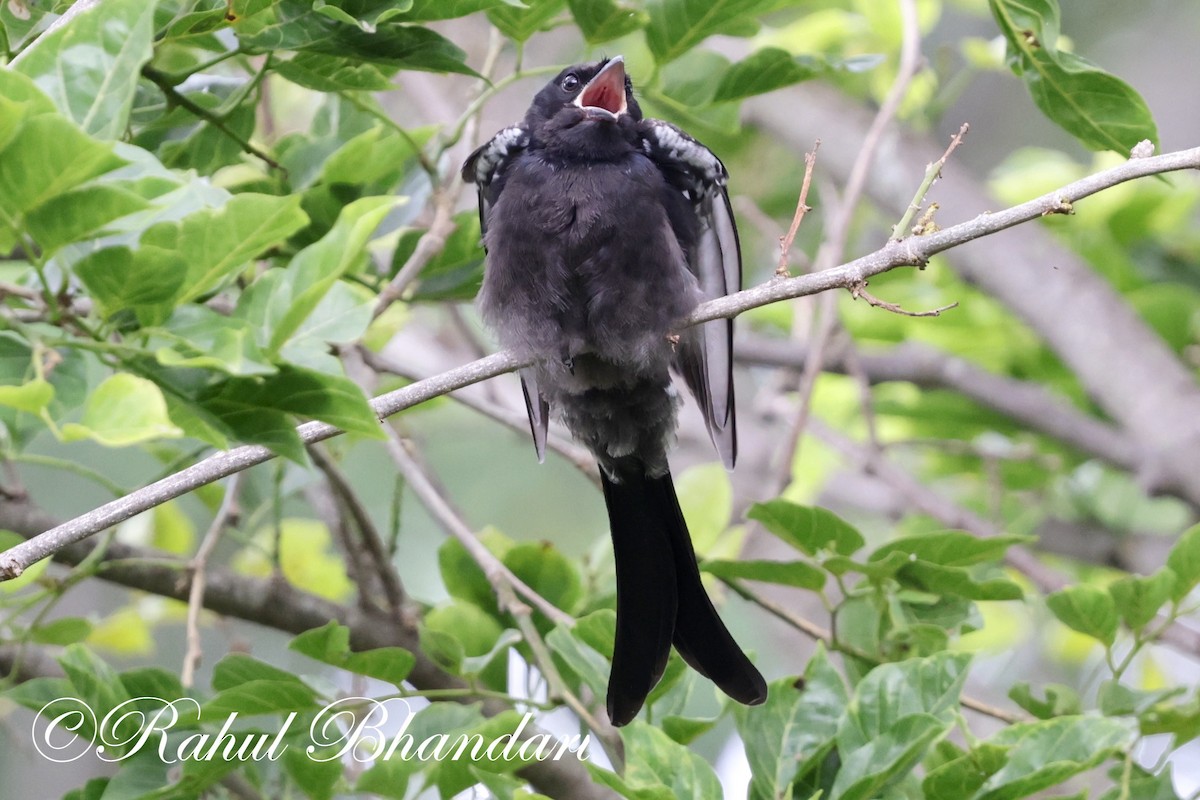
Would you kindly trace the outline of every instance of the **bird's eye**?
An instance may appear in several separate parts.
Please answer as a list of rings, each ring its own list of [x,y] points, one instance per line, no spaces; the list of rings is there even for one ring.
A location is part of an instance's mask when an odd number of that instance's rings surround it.
[[[572,92],[579,88],[580,82],[579,78],[573,73],[572,73],[565,76],[562,80],[560,85],[564,91]]]

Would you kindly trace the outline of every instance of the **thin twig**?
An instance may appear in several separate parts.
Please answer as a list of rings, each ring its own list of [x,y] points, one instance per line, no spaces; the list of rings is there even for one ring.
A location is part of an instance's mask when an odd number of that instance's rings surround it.
[[[915,215],[919,211],[929,190],[937,179],[941,177],[941,170],[947,162],[950,156],[961,143],[969,129],[969,123],[963,123],[958,132],[953,136],[949,145],[941,157],[936,161],[928,165],[923,179],[913,199],[902,218],[892,230],[892,239],[897,240],[905,237]],[[929,225],[922,225],[923,230],[927,231]]]
[[[1073,202],[1130,180],[1184,169],[1200,169],[1200,147],[1162,155],[1131,160],[1071,183],[1048,194],[999,212],[984,214],[929,235],[888,242],[879,250],[842,265],[814,273],[770,281],[747,290],[703,303],[674,327],[680,329],[716,319],[732,317],[751,309],[836,288],[847,288],[870,277],[903,266],[920,266],[935,254],[1040,217],[1042,210],[1059,204],[1064,197]],[[264,446],[248,445],[217,454],[117,500],[112,501],[0,553],[0,580],[15,578],[31,564],[93,534],[197,488],[273,458],[277,455]],[[532,363],[507,352],[500,352],[378,397],[370,405],[381,418],[460,388]],[[307,422],[296,429],[302,443],[321,441],[339,435],[343,431],[327,423]]]
[[[780,237],[780,260],[775,272],[775,276],[785,278],[790,276],[789,262],[789,254],[801,223],[803,219],[811,207],[806,204],[816,160],[816,155],[821,143],[819,139],[814,142],[813,150],[805,154],[805,170],[795,212],[790,226],[786,234]]]
[[[878,663],[878,658],[858,648],[835,639],[831,631],[799,615],[767,597],[749,589],[739,580],[727,578],[718,579],[745,600],[760,607],[789,626],[799,631],[815,641],[820,641],[832,650],[874,663]],[[980,700],[964,695],[960,697],[960,704],[970,709],[1010,724],[1026,721],[1024,717],[1004,710]]]
[[[869,129],[850,173],[845,190],[835,213],[829,217],[828,232],[815,260],[815,268],[818,272],[826,269],[841,259],[846,249],[852,220],[863,193],[868,175],[886,131],[898,110],[919,65],[920,49],[920,31],[915,0],[898,0],[903,27],[900,57],[896,76]],[[822,365],[825,350],[839,325],[836,298],[827,294],[819,304],[820,319],[798,389],[800,400],[796,418],[791,427],[782,454],[777,488],[780,492],[788,485],[810,415],[813,393]]]
[[[905,310],[897,304],[882,300],[869,293],[866,288],[867,282],[863,281],[850,287],[849,291],[854,299],[863,299],[871,306],[883,309],[896,314],[912,317],[938,317],[945,311],[955,308],[960,304],[956,302],[930,310],[915,312]]]
[[[424,469],[412,455],[398,433],[385,424],[386,447],[407,485],[443,529],[460,542],[483,572],[488,581],[499,594],[508,586],[556,624],[574,625],[575,619],[549,602],[517,577],[482,544],[438,489]]]
[[[272,168],[283,171],[282,165],[264,151],[252,144],[231,128],[227,124],[220,116],[199,105],[180,92],[171,84],[169,76],[147,64],[142,69],[143,76],[157,85],[169,102],[177,105],[211,125],[239,145],[243,152],[258,158]]]
[[[454,231],[453,209],[457,201],[458,191],[448,184],[457,185],[457,175],[447,179],[447,185],[434,188],[434,216],[430,226],[419,239],[412,253],[390,282],[379,294],[372,317],[377,318],[402,296],[404,292],[433,258],[444,249],[448,238]]]
[[[186,638],[187,646],[181,672],[181,683],[186,688],[191,688],[194,684],[195,671],[202,659],[202,646],[199,628],[199,616],[203,606],[208,561],[226,527],[234,522],[238,514],[238,497],[242,475],[238,473],[232,476],[226,486],[225,494],[209,528],[189,565],[191,576],[186,624]]]
[[[343,501],[360,534],[362,544],[375,568],[375,572],[391,612],[397,615],[403,614],[406,594],[395,566],[388,554],[381,535],[369,513],[343,472],[320,445],[312,445],[307,449],[315,464],[325,475],[332,489]]]

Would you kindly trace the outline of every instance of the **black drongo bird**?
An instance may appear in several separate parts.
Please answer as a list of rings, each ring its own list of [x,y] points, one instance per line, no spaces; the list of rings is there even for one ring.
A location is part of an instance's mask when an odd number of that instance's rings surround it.
[[[479,302],[482,314],[504,346],[537,362],[520,373],[538,458],[543,458],[550,409],[556,409],[572,434],[598,458],[614,549],[617,585],[617,628],[607,702],[609,716],[617,726],[633,719],[664,672],[672,643],[687,663],[741,703],[756,704],[766,699],[766,683],[725,628],[703,587],[690,537],[674,491],[666,454],[675,431],[678,396],[671,386],[669,367],[679,372],[698,401],[715,446],[730,469],[736,456],[730,320],[714,321],[673,333],[672,326],[704,300],[740,289],[740,248],[726,190],[727,170],[711,151],[670,123],[643,117],[620,57],[566,68],[536,95],[523,121],[501,131],[466,159],[462,177],[478,186],[480,218],[488,260]]]

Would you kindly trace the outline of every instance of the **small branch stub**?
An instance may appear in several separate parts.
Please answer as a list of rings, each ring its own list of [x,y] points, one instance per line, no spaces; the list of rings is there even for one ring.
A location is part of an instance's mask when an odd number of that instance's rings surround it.
[[[788,256],[802,220],[811,207],[807,205],[807,196],[809,191],[817,153],[821,143],[819,139],[814,142],[813,150],[805,154],[805,171],[795,213],[791,224],[786,234],[780,238],[780,259],[774,275],[778,278],[786,278],[791,276],[788,264]]]
[[[930,310],[916,312],[908,311],[896,304],[882,300],[869,293],[866,289],[866,280],[853,283],[848,289],[854,299],[863,299],[870,305],[897,314],[910,317],[938,317],[944,312],[959,306],[957,301],[945,306]]]

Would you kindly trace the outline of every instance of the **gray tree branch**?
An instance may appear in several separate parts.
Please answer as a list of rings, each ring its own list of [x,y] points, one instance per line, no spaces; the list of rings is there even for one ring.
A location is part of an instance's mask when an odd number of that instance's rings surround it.
[[[842,265],[816,273],[776,280],[701,305],[678,325],[684,327],[719,318],[731,317],[756,307],[837,288],[848,289],[895,267],[924,265],[933,255],[1062,209],[1068,204],[1129,180],[1177,170],[1200,168],[1199,147],[1154,157],[1133,159],[996,214],[984,212],[974,218],[932,234],[888,243],[880,250]],[[1180,471],[1195,458],[1194,452],[1179,446],[1181,440],[1189,443],[1192,430],[1200,437],[1200,390],[1166,348],[1096,276],[1080,264],[1078,280],[1090,287],[1093,304],[1117,305],[1111,317],[1098,308],[1087,317],[1125,326],[1127,335],[1148,348],[1144,356],[1151,365],[1131,364],[1121,380],[1115,382],[1111,365],[1104,372],[1108,386],[1126,386],[1110,397],[1104,393],[1104,381],[1094,380],[1094,365],[1086,355],[1075,352],[1074,334],[1060,336],[1085,369],[1080,376],[1119,420],[1128,421],[1131,433],[1145,434],[1157,457],[1146,468],[1200,503],[1200,470]],[[0,554],[0,580],[16,577],[29,565],[110,526],[209,483],[273,458],[274,454],[263,446],[244,446],[218,454],[54,528]],[[376,398],[371,405],[381,418],[456,389],[521,367],[524,362],[511,353],[501,352]],[[305,444],[330,438],[342,431],[326,423],[308,422],[296,429]],[[1139,389],[1155,386],[1154,380],[1163,380],[1174,393],[1146,389],[1154,402],[1136,400]],[[1096,335],[1110,349],[1126,349],[1108,333]],[[1162,413],[1173,426],[1165,430],[1146,415]],[[1006,254],[1004,270],[994,266],[992,272],[1004,272],[1010,265]],[[1035,295],[1043,290],[1034,284],[1026,289]],[[1061,319],[1059,307],[1045,312]]]
[[[1037,225],[993,238],[987,247],[956,248],[948,262],[964,278],[1005,304],[1033,328],[1069,367],[1098,405],[1140,443],[1144,454],[1136,469],[1143,486],[1151,492],[1170,491],[1200,506],[1200,388],[1187,368],[1102,277]],[[823,142],[821,164],[842,180],[848,175],[872,116],[829,88],[806,83],[783,102],[779,97],[748,102],[749,118],[800,153],[812,138],[835,130],[842,133]],[[1002,219],[1034,219],[1025,213],[1036,209],[1038,214],[1062,213],[1078,200],[1107,187],[1112,171],[1106,171],[996,215],[986,211],[998,205],[981,183],[956,164],[935,187],[943,222],[947,215],[976,218],[915,242],[938,241],[937,253],[964,242],[959,238],[979,222],[995,233],[1015,223],[999,224]],[[921,179],[923,164],[937,160],[942,147],[928,138],[891,129],[881,147],[885,156],[871,173],[866,193],[882,206],[898,214],[909,205],[913,188]],[[1196,169],[1196,149],[1161,156],[1131,159],[1116,169],[1139,171],[1162,159],[1175,160],[1179,169]]]

